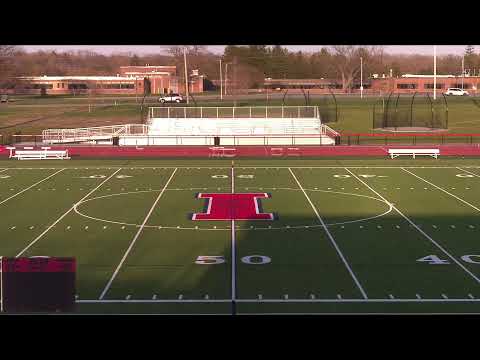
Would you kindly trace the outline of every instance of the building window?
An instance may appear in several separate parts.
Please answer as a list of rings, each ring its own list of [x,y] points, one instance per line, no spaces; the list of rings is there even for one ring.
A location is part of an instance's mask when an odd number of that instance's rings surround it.
[[[463,89],[470,89],[472,88],[472,84],[468,83],[464,83],[463,85]],[[460,88],[461,90],[462,86],[462,83],[455,83],[457,84],[452,84],[451,88]]]
[[[43,89],[41,88],[48,89],[53,89],[53,84],[33,84],[31,88],[36,89]]]
[[[412,83],[399,83],[401,84],[397,84],[397,89],[416,89],[418,88],[418,84]]]
[[[89,88],[88,87],[87,84],[83,83],[69,83],[68,85],[68,89],[80,89],[84,90]]]
[[[432,89],[434,88],[434,84],[432,83],[425,83],[424,85],[424,89]],[[436,85],[436,89],[442,89],[444,88],[444,84],[442,83],[437,83]]]

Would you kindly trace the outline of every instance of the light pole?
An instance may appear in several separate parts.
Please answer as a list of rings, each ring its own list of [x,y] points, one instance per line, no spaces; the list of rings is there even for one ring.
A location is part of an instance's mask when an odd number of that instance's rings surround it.
[[[363,99],[363,59],[364,58],[360,57],[361,67],[361,82],[360,87],[361,99]]]
[[[462,90],[464,90],[464,76],[465,72],[464,67],[464,55],[462,58]]]
[[[185,79],[186,99],[186,103],[189,104],[189,92],[187,68],[186,55],[186,47],[184,47],[184,60],[185,78]]]

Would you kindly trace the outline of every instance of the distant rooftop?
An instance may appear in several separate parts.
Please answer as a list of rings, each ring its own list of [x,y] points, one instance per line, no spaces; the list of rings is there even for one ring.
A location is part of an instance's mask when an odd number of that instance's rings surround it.
[[[125,80],[132,80],[132,77],[116,76],[49,76],[43,75],[45,76],[29,76],[19,77],[19,79],[26,80],[40,80],[63,81],[70,80],[83,81],[94,81]]]

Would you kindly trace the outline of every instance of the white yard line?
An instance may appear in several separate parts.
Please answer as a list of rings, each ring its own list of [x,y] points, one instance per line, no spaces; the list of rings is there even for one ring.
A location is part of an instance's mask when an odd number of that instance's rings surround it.
[[[408,222],[414,227],[426,238],[432,243],[469,275],[478,283],[480,283],[480,279],[474,274],[470,271],[453,256],[445,249],[426,233],[420,228],[411,220],[399,210],[396,206],[392,204],[385,198],[380,194],[372,188],[365,182],[352,172],[346,168],[345,168],[349,173],[378,196],[393,206],[393,209]]]
[[[356,277],[348,263],[340,250],[333,237],[324,221],[319,214],[316,208],[312,202],[302,186],[293,172],[290,167],[289,170],[296,182],[310,204],[316,215],[331,242],[335,248],[354,281],[365,299],[369,299],[360,283]]]
[[[10,169],[7,168],[2,168],[4,169],[0,170],[0,173],[6,171]]]
[[[434,187],[451,196],[470,207],[480,212],[480,209],[477,207],[464,200],[457,196],[432,183],[429,181],[409,171],[404,168],[402,168],[402,170],[429,184]]]
[[[157,197],[150,209],[139,229],[130,244],[120,262],[101,294],[99,299],[102,300],[108,291],[110,287],[117,275],[139,236],[143,230],[146,223],[150,217],[155,207],[165,191],[165,190],[171,181],[177,170],[177,168],[175,168],[159,195]]]
[[[460,167],[457,167],[457,169],[458,169],[472,175],[476,177],[480,177],[480,175],[479,175],[475,173],[473,173],[464,169]]]
[[[44,231],[38,236],[27,246],[19,253],[15,256],[18,257],[20,256],[39,240],[52,228],[58,223],[74,209],[77,204],[81,202],[94,192],[99,188],[106,182],[119,172],[122,168],[119,168],[118,170],[113,173],[87,194],[80,200],[76,203],[72,205],[69,210],[68,210],[62,215]]]
[[[26,188],[15,194],[7,198],[0,202],[0,206],[1,205],[13,198],[14,198],[19,195],[35,186],[47,180],[64,170],[66,169],[64,168],[63,168],[58,171],[39,181]]]
[[[236,254],[235,231],[235,221],[232,216],[231,225],[231,246],[232,250],[231,254],[232,262],[231,260],[232,265],[231,272],[231,299],[233,303],[236,299]],[[233,195],[235,191],[234,184],[234,168],[232,164],[231,171],[231,192]]]

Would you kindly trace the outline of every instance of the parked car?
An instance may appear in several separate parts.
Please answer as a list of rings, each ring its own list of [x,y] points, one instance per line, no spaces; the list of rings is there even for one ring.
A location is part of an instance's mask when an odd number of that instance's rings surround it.
[[[0,102],[3,103],[7,103],[9,101],[8,96],[9,95],[0,95]]]
[[[159,101],[162,103],[178,103],[185,102],[185,99],[179,94],[175,93],[171,93],[171,94],[166,95],[159,98]]]
[[[448,96],[452,95],[453,96],[467,96],[469,95],[468,91],[458,88],[448,88],[446,92],[444,94]]]

